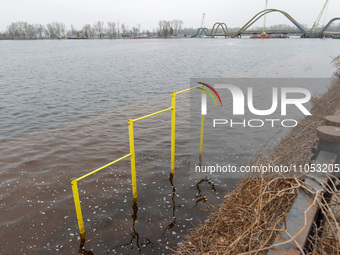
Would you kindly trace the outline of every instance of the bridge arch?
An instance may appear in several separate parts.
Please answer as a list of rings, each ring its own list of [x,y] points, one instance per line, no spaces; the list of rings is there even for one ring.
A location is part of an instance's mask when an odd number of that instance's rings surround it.
[[[198,29],[196,34],[190,37],[194,37],[201,36],[203,34],[205,34],[207,36],[211,36],[207,28],[202,28],[202,27]]]
[[[328,30],[328,29],[334,21],[339,20],[340,20],[340,18],[334,18],[330,20],[325,26],[318,34],[318,36],[319,36],[324,33],[324,32]]]
[[[228,36],[233,38],[239,35],[246,30],[262,17],[270,13],[275,12],[281,13],[283,15],[292,23],[303,33],[304,37],[317,37],[321,35],[324,31],[328,29],[331,24],[336,20],[339,20],[340,18],[335,18],[328,22],[328,24],[318,33],[313,34],[309,31],[306,31],[301,24],[297,22],[294,18],[287,13],[281,10],[275,9],[267,9],[262,11],[261,11],[255,15],[241,28],[237,31],[233,33],[229,32],[228,28],[226,24],[221,22],[216,22],[213,26],[210,32],[211,37],[212,36],[216,35],[216,33],[219,27],[222,27],[225,36]]]

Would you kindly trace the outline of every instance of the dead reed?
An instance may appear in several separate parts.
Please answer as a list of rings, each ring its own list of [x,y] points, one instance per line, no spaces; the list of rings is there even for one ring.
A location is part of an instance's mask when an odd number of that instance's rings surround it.
[[[242,179],[237,188],[225,196],[225,201],[217,207],[210,208],[210,215],[206,221],[192,230],[191,235],[186,237],[184,241],[178,244],[179,248],[174,254],[266,254],[268,249],[281,244],[273,245],[273,240],[279,231],[284,231],[289,235],[285,229],[281,230],[281,226],[285,226],[285,218],[299,191],[303,189],[314,196],[313,204],[319,207],[324,217],[321,225],[315,228],[314,235],[309,238],[308,242],[312,252],[308,254],[340,254],[340,200],[339,181],[328,175],[331,182],[330,186],[323,183],[325,190],[332,195],[332,200],[326,202],[323,195],[307,185],[303,179],[293,178],[248,178]],[[316,134],[316,128],[322,124],[324,116],[333,114],[340,106],[340,56],[334,60],[334,64],[338,67],[333,84],[326,93],[317,98],[312,98],[313,106],[311,110],[312,115],[305,118],[284,137],[271,152],[267,153],[263,150],[258,151],[250,160],[250,164],[255,165],[263,164],[280,165],[291,165],[308,164],[317,147],[318,141]],[[305,254],[304,249],[300,247],[301,254]],[[290,241],[294,241],[295,236],[291,236]]]

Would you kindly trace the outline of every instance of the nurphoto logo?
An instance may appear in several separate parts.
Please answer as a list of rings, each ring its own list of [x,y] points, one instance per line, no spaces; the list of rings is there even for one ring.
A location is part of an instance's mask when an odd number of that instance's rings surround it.
[[[203,91],[201,98],[201,115],[207,115],[207,94],[211,96],[216,106],[217,104],[215,99],[210,91],[204,88],[204,87],[208,88],[216,95],[220,102],[221,107],[223,106],[221,98],[216,89],[221,90],[226,90],[231,93],[232,99],[232,114],[235,116],[240,116],[245,115],[246,106],[250,113],[259,116],[267,116],[273,114],[279,107],[281,116],[287,116],[287,106],[290,105],[294,106],[305,115],[311,115],[308,109],[303,105],[309,102],[311,98],[311,94],[309,90],[305,88],[293,87],[276,87],[268,88],[271,92],[272,97],[271,100],[271,105],[266,109],[257,109],[254,105],[254,87],[247,87],[247,92],[246,97],[242,90],[238,86],[230,84],[215,84],[214,87],[206,83],[198,82],[199,84],[203,85],[203,88],[197,87]],[[297,125],[297,121],[294,119],[256,119],[244,120],[236,122],[231,119],[229,120],[222,118],[215,118],[213,121],[213,127],[220,125],[230,125],[230,127],[236,126],[261,127],[265,125],[265,123],[270,123],[273,128],[276,123],[281,123],[281,127],[293,127]]]
[[[216,105],[217,105],[216,101],[213,95],[207,90],[201,87],[196,87],[199,89],[200,89],[206,93],[202,93],[201,100],[202,100],[201,107],[201,113],[202,115],[206,115],[207,113],[207,99],[206,95],[208,94],[213,100],[215,104]],[[197,82],[200,84],[208,88],[213,92],[214,92],[218,99],[222,107],[222,102],[220,97],[216,90],[211,86],[206,83],[201,82]]]

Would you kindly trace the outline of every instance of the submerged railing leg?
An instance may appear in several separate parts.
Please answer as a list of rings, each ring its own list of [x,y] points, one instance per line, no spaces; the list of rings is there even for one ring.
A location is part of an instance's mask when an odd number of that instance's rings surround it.
[[[174,175],[175,169],[175,130],[176,112],[176,92],[172,92],[172,101],[171,109],[172,107],[171,114],[171,174]]]
[[[78,179],[72,179],[71,182],[73,194],[75,206],[78,223],[80,234],[81,239],[84,240],[85,240],[85,232],[83,219],[81,209],[77,184]]]
[[[135,154],[134,141],[133,124],[133,120],[131,119],[128,120],[129,131],[129,135],[130,151],[131,157],[130,155],[131,167],[131,177],[132,183],[133,199],[136,204],[137,200],[137,189],[136,178],[135,159]]]

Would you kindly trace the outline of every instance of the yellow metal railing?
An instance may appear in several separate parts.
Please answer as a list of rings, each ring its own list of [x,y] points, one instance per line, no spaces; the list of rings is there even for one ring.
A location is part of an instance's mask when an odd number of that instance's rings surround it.
[[[187,92],[195,88],[201,87],[205,87],[204,85],[201,85],[177,92],[172,92],[171,107],[139,118],[133,119],[129,119],[128,122],[129,137],[130,153],[97,169],[78,178],[75,178],[71,180],[72,189],[74,200],[79,230],[81,239],[85,241],[85,231],[82,213],[77,183],[81,180],[122,160],[126,158],[130,157],[131,167],[131,174],[132,186],[133,200],[135,205],[137,202],[137,191],[135,157],[134,134],[134,130],[133,126],[134,122],[136,122],[155,115],[171,110],[171,174],[173,177],[175,170],[175,130],[176,108],[176,95],[182,93]],[[201,127],[200,148],[200,159],[202,154],[203,148],[203,136],[204,128]],[[204,125],[204,117],[202,114],[201,125],[205,126]],[[201,93],[205,93],[204,91]]]

